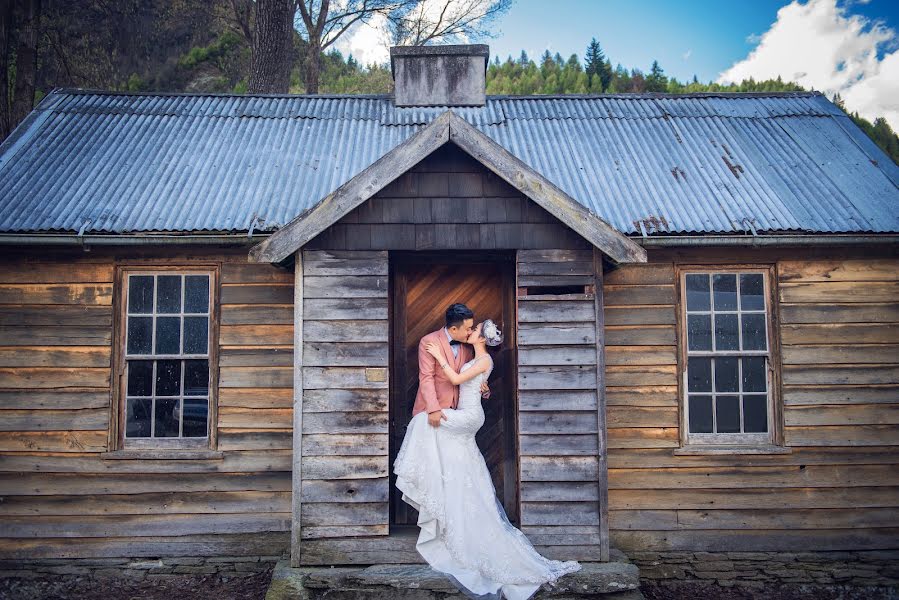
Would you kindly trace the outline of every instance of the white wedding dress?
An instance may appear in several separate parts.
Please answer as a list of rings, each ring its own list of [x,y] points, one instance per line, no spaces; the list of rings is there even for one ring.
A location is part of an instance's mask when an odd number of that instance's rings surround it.
[[[538,553],[524,534],[510,523],[496,493],[488,468],[474,437],[486,418],[481,404],[480,385],[491,369],[461,384],[457,409],[442,409],[446,417],[436,429],[428,424],[426,411],[420,412],[411,419],[394,464],[397,488],[403,492],[402,499],[419,511],[418,522],[420,529],[416,549],[433,568],[444,573],[469,598],[524,600],[531,597],[544,582],[552,583],[562,575],[579,570],[581,566],[575,561],[549,560]],[[466,371],[478,358],[466,363],[461,370]],[[492,360],[487,354],[479,360]]]

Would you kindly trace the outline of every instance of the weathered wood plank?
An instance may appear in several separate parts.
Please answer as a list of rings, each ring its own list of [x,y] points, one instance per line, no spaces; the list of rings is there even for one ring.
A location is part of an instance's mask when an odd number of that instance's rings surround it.
[[[110,350],[108,347],[77,346],[73,347],[46,347],[36,346],[24,347],[0,348],[0,367],[62,367],[111,368]]]
[[[662,305],[673,305],[675,300],[675,289],[673,285],[616,285],[606,284],[603,290],[606,307],[619,306]]]
[[[304,277],[305,294],[307,298],[387,298],[388,276],[342,276],[308,277]]]
[[[220,388],[218,398],[219,407],[270,408],[293,408],[292,388]]]
[[[524,249],[518,251],[517,255],[519,264],[533,263],[560,263],[583,262],[592,261],[592,250],[588,249]]]
[[[678,406],[677,387],[673,386],[644,386],[608,388],[606,392],[606,398],[607,406]]]
[[[597,433],[584,435],[574,434],[567,435],[547,434],[528,434],[522,433],[519,437],[519,451],[521,456],[596,456],[598,449]]]
[[[53,284],[39,283],[37,284],[0,284],[0,304],[62,305],[85,305],[108,306],[112,303],[113,287],[111,283],[83,283]]]
[[[550,457],[522,456],[520,459],[521,481],[596,481],[598,470],[598,457]]]
[[[518,333],[518,343],[522,346],[537,345],[541,346],[550,345],[569,345],[596,344],[596,331],[594,323],[584,324],[542,324],[524,323],[519,326]]]
[[[678,407],[665,406],[661,407],[657,406],[638,407],[634,406],[608,406],[607,411],[607,423],[609,428],[626,428],[639,427],[662,428],[678,428]]]
[[[886,327],[879,323],[854,324],[821,324],[785,325],[781,327],[781,340],[784,345],[815,344],[828,344],[838,340],[844,344],[870,344],[877,343],[896,344],[898,335],[896,328]]]
[[[386,343],[365,343],[359,342],[343,343],[321,342],[306,342],[304,346],[304,364],[308,366],[351,366],[388,367],[389,349]]]
[[[252,533],[274,531],[287,531],[290,526],[289,514],[285,513],[253,513],[249,514],[131,515],[89,516],[82,515],[75,519],[69,516],[25,517],[0,517],[0,527],[7,537],[16,538],[84,538],[100,538],[211,534]]]
[[[595,320],[592,300],[536,300],[518,298],[518,315],[519,323],[558,323],[591,322]]]
[[[0,306],[0,325],[5,326],[36,327],[50,326],[55,327],[108,328],[112,327],[112,306],[105,306],[57,305],[50,308],[46,306],[13,306]]]
[[[678,531],[631,531],[613,530],[611,539],[614,546],[624,551],[688,551],[700,547],[710,552],[738,552],[763,551],[807,552],[811,547],[818,551],[841,551],[891,549],[899,532],[899,528],[849,530],[841,529],[811,531],[807,530],[779,530],[775,536],[769,531],[736,531],[732,530]]]
[[[899,364],[899,344],[857,344],[853,345],[797,345],[784,347],[782,354],[782,362],[786,365],[823,365],[846,364]]]
[[[138,494],[114,494],[39,496],[4,496],[3,516],[67,516],[78,517],[92,515],[156,515],[246,513],[264,512],[275,513],[288,512],[290,507],[290,493],[277,491],[234,491],[216,492],[161,492]]]
[[[263,347],[232,346],[219,348],[219,363],[220,367],[282,366],[293,366],[293,347]]]
[[[362,276],[386,276],[388,272],[387,252],[381,251],[325,251],[305,250],[304,255],[304,276],[345,276],[349,275]]]
[[[27,390],[18,390],[16,391],[0,391],[0,407],[12,410],[74,410],[108,408],[109,404],[109,392],[105,390],[98,390],[67,392],[61,392],[50,390],[39,391]]]
[[[363,455],[386,455],[388,451],[388,443],[387,434],[374,433],[370,434],[342,434],[327,433],[323,434],[303,434],[303,456]]]
[[[221,306],[221,325],[293,325],[293,307],[289,305],[240,305],[226,304]]]
[[[617,427],[608,429],[608,448],[674,448],[680,445],[678,433],[678,428],[649,428],[645,427],[635,428],[626,428]]]
[[[778,274],[780,282],[813,281],[829,282],[894,281],[899,280],[899,264],[896,259],[867,258],[863,260],[784,260],[778,261]]]
[[[519,365],[525,366],[548,365],[596,365],[596,354],[594,346],[553,346],[545,347],[531,346],[520,348],[518,353]]]
[[[522,501],[521,506],[521,525],[599,525],[599,514],[597,502],[566,502],[562,504],[555,502],[538,502]]]
[[[308,389],[304,391],[304,412],[337,412],[346,411],[379,412],[388,410],[388,391],[385,387],[378,389]]]
[[[790,426],[841,425],[899,425],[899,403],[887,404],[819,406],[812,405],[802,406],[787,406],[784,411],[784,425]]]
[[[0,328],[0,346],[109,346],[111,342],[111,325],[95,326],[91,325],[81,326],[60,325],[46,326],[14,326],[10,325]]]
[[[655,263],[642,265],[621,265],[616,268],[606,269],[603,275],[605,283],[612,285],[627,285],[674,284],[674,269],[671,263]]]
[[[610,510],[703,509],[708,510],[731,509],[743,509],[754,510],[763,507],[770,510],[840,508],[896,507],[899,503],[899,488],[887,487],[860,487],[850,488],[837,487],[833,488],[757,488],[735,489],[676,489],[642,490],[619,489],[610,491]]]
[[[248,345],[258,345],[262,343],[269,346],[279,345],[284,346],[290,346],[293,342],[293,324],[287,325],[221,325],[220,330],[220,344],[225,345],[237,346]]]
[[[518,371],[519,377],[519,389],[524,390],[536,390],[579,389],[584,390],[596,388],[596,372],[595,367],[585,366],[521,366]]]
[[[342,368],[338,367],[303,367],[304,386],[305,390],[316,389],[388,389],[388,376],[386,368],[375,367],[371,368],[359,367]]]
[[[294,275],[291,271],[271,265],[257,265],[244,262],[226,262],[222,263],[221,274],[222,284],[293,284]]]
[[[303,503],[336,503],[371,502],[380,503],[387,502],[389,497],[388,478],[353,479],[334,480],[304,480],[302,488]]]
[[[0,410],[0,431],[14,432],[19,431],[79,431],[100,430],[105,431],[108,427],[109,409],[58,410]],[[5,408],[1,404],[0,408]]]
[[[604,313],[606,326],[635,325],[674,325],[676,321],[673,306],[640,306],[614,307],[606,306]]]
[[[44,260],[39,261],[29,260],[18,260],[10,262],[5,262],[0,270],[0,283],[22,284],[71,283],[112,283],[114,266],[112,261],[95,262],[64,260],[52,262]]]
[[[883,447],[837,447],[791,448],[790,454],[730,454],[674,455],[669,449],[627,449],[610,453],[609,458],[610,467],[615,468],[645,469],[666,468],[711,467],[799,466],[804,465],[851,465],[890,464],[894,462],[892,445]]]
[[[899,323],[899,303],[865,304],[790,304],[782,303],[780,307],[781,321],[785,324],[819,324],[842,323]]]
[[[797,464],[786,466],[778,465],[750,467],[739,466],[638,469],[625,469],[609,468],[609,489],[639,489],[643,490],[666,489],[706,489],[713,484],[717,489],[746,488],[749,481],[752,487],[763,488],[856,487],[886,486],[893,487],[899,485],[899,475],[892,465],[807,465]]]
[[[232,556],[258,556],[283,553],[288,547],[288,532],[258,532],[250,534],[196,535],[164,537],[82,538],[70,538],[0,539],[0,558],[22,560],[41,558],[63,559],[70,558],[116,558],[124,556],[135,557]]]
[[[95,430],[93,431],[50,431],[28,432],[6,432],[0,433],[0,451],[19,452],[99,452],[107,450],[107,432],[103,430]]]
[[[0,477],[5,496],[39,496],[123,494],[137,494],[166,492],[170,493],[183,492],[265,491],[274,492],[290,492],[290,471],[279,473],[220,473],[213,477],[198,477],[193,473],[151,474],[138,472],[93,474],[85,473],[3,473]],[[104,461],[116,464],[121,461]],[[169,461],[179,463],[183,461]]]
[[[280,429],[292,427],[292,408],[257,408],[235,407],[220,407],[219,414],[219,427],[228,428]]]
[[[629,346],[623,345],[613,346],[608,344],[605,348],[605,359],[606,365],[612,366],[667,365],[676,365],[676,346]]]
[[[305,413],[303,421],[303,435],[316,433],[325,434],[352,433],[382,433],[388,431],[388,412],[327,412]]]
[[[605,344],[613,346],[619,345],[640,346],[660,346],[673,345],[677,342],[675,328],[670,326],[606,326],[605,331]]]
[[[883,303],[894,301],[899,295],[899,281],[868,281],[864,283],[864,294],[859,293],[860,285],[856,282],[843,281],[839,282],[782,283],[778,286],[780,302],[799,304],[799,303]]]
[[[521,434],[597,434],[597,426],[594,412],[584,411],[577,412],[519,412],[519,430]]]
[[[288,429],[245,430],[241,429],[223,429],[218,430],[219,450],[223,451],[240,450],[279,450],[291,448],[292,431]]]
[[[592,390],[587,391],[557,390],[519,390],[519,411],[528,411],[559,410],[596,410],[597,404],[596,392]]]
[[[220,372],[220,388],[250,388],[254,387],[273,388],[288,388],[292,386],[293,380],[293,367],[263,367],[257,366],[255,367],[234,367],[222,368]]]
[[[672,365],[664,365],[660,366],[606,366],[606,384],[607,388],[620,387],[651,386],[671,386],[677,384],[676,368]]]
[[[304,325],[304,339],[308,342],[376,342],[383,343],[388,341],[389,331],[388,320],[305,320]]]
[[[83,387],[103,388],[110,386],[110,368],[67,368],[45,367],[21,367],[19,368],[0,368],[0,388],[20,388],[59,389]]]
[[[341,479],[382,478],[388,476],[388,455],[374,457],[366,456],[313,456],[303,457],[303,475],[305,479]]]
[[[869,384],[899,384],[899,365],[894,364],[884,365],[851,365],[829,366],[785,365],[782,370],[782,379],[785,385],[798,384],[810,385],[808,384],[827,385],[850,384],[856,385]]]
[[[303,505],[302,526],[331,526],[336,525],[340,526],[385,524],[388,517],[387,502],[352,502],[348,503],[311,503]]]
[[[293,283],[283,284],[243,284],[221,285],[220,303],[224,305],[231,304],[269,304],[288,305],[293,303]]]
[[[304,526],[301,531],[301,536],[303,540],[307,540],[327,538],[343,538],[351,536],[365,537],[378,535],[383,536],[389,535],[389,525],[363,525],[341,526]]]
[[[549,502],[598,501],[598,489],[595,482],[533,481],[522,481],[521,486],[521,500],[529,502]]]
[[[818,425],[811,427],[785,427],[784,434],[787,445],[794,446],[874,446],[897,445],[897,427],[893,425],[864,425],[822,426]]]
[[[790,406],[808,405],[892,403],[899,397],[899,386],[877,386],[865,385],[861,386],[837,385],[825,386],[812,385],[808,386],[785,386],[783,396],[785,405]]]
[[[386,298],[318,298],[305,300],[303,318],[310,320],[388,320],[388,302]]]
[[[206,460],[184,459],[180,460],[137,458],[133,460],[104,460],[97,454],[80,453],[46,454],[7,454],[0,463],[0,472],[83,473],[125,473],[154,474],[171,473],[175,474],[198,473],[265,473],[283,471],[289,474],[291,470],[290,451],[286,450],[226,452],[222,458]]]

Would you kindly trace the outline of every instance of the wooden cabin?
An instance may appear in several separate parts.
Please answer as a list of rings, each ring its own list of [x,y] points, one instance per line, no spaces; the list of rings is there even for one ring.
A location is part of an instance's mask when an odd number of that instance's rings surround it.
[[[394,53],[397,97],[126,94],[61,90],[50,93],[0,148],[0,558],[7,560],[197,556],[291,556],[294,566],[421,562],[415,550],[415,514],[393,488],[392,463],[403,437],[417,386],[416,346],[421,336],[439,327],[449,297],[500,323],[507,340],[496,352],[486,419],[478,438],[504,509],[543,553],[555,558],[602,562],[618,547],[656,577],[660,566],[706,557],[769,561],[801,552],[887,565],[899,549],[899,169],[836,107],[818,93],[527,97],[485,97],[477,76],[487,64],[486,46],[456,46]]]

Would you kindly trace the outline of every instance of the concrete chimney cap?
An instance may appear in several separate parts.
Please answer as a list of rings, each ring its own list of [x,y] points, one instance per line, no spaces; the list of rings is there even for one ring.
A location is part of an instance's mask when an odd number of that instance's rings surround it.
[[[395,75],[395,67],[394,63],[396,57],[441,56],[482,56],[484,59],[484,67],[486,72],[490,52],[489,45],[483,44],[467,44],[465,45],[443,45],[421,46],[394,46],[390,48],[391,66],[392,73]]]

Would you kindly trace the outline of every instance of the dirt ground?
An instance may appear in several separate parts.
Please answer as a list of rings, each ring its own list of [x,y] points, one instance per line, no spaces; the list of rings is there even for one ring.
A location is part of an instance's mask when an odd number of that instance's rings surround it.
[[[135,581],[124,578],[101,578],[93,579],[75,576],[61,576],[51,579],[0,579],[0,599],[5,600],[211,600],[263,600],[271,578],[271,568],[267,571],[247,576],[231,577],[214,575],[200,576],[180,576],[176,578],[158,578]]]
[[[51,579],[0,579],[0,599],[7,600],[263,600],[271,577],[270,571],[242,577],[202,576],[184,576],[134,581],[123,578],[92,579],[74,576],[61,576]],[[899,591],[882,588],[826,588],[818,586],[784,586],[756,591],[742,589],[725,589],[712,585],[697,583],[688,583],[675,586],[661,586],[649,583],[640,588],[647,600],[893,600],[899,600]]]

